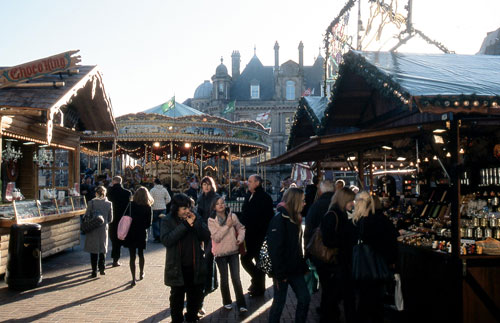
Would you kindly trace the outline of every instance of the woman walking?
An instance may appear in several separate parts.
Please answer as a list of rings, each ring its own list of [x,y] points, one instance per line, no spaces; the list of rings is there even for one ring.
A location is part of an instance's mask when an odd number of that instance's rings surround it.
[[[394,267],[397,255],[397,236],[399,235],[395,227],[392,223],[382,212],[381,204],[377,197],[372,197],[368,192],[364,191],[357,194],[355,200],[355,208],[353,216],[353,222],[355,225],[355,236],[371,247],[373,251],[384,259],[389,267]],[[358,299],[357,318],[357,322],[384,322],[384,297],[385,281],[363,281],[356,285]]]
[[[340,303],[343,299],[344,313],[346,322],[354,322],[354,296],[353,285],[351,277],[352,259],[352,250],[354,243],[354,228],[352,223],[348,218],[347,211],[353,210],[355,194],[348,188],[344,187],[336,190],[327,212],[323,217],[320,226],[323,243],[327,248],[338,248],[337,260],[332,263],[324,263],[314,258],[313,260],[316,266],[322,290],[320,306],[320,322],[340,322]]]
[[[303,256],[302,243],[302,231],[301,226],[302,218],[300,214],[304,205],[304,194],[302,190],[298,188],[290,188],[284,192],[282,203],[278,204],[277,213],[272,219],[267,232],[267,239],[272,266],[272,270],[274,297],[270,312],[269,319],[270,323],[280,322],[280,318],[286,301],[288,286],[289,284],[296,295],[297,299],[295,322],[306,322],[310,299],[310,295],[303,275],[309,270]]]
[[[206,277],[206,266],[204,246],[203,242],[210,239],[210,233],[206,224],[202,221],[201,217],[197,216],[190,210],[191,204],[191,200],[186,194],[176,194],[172,199],[171,210],[161,223],[161,242],[166,248],[166,257],[164,281],[166,285],[171,287],[170,294],[170,306],[172,322],[175,323],[184,321],[183,312],[185,298],[188,300],[186,306],[187,310],[185,317],[186,321],[196,321],[203,297],[203,287]]]
[[[92,272],[90,278],[97,278],[97,267],[101,275],[105,275],[105,256],[107,252],[108,240],[108,223],[112,222],[113,218],[112,213],[112,203],[106,199],[106,188],[103,186],[98,186],[95,192],[96,196],[88,204],[85,216],[94,216],[101,215],[104,219],[104,224],[90,232],[86,234],[84,249],[85,251],[90,253],[91,264]]]
[[[123,245],[129,249],[130,259],[129,264],[132,277],[131,285],[132,287],[136,285],[136,267],[135,263],[136,257],[136,250],[139,257],[139,267],[140,271],[139,280],[144,279],[144,265],[145,263],[144,252],[147,242],[147,229],[152,225],[152,205],[154,201],[147,188],[142,186],[133,194],[133,200],[129,205],[130,210],[126,210],[126,216],[130,212],[132,220],[129,230]]]
[[[229,288],[228,275],[228,265],[229,269],[238,307],[240,312],[247,312],[246,303],[243,293],[239,270],[240,266],[239,261],[239,246],[244,242],[245,236],[245,228],[239,221],[237,216],[228,209],[223,198],[213,199],[211,208],[213,216],[208,219],[208,227],[211,233],[212,245],[212,249],[220,274],[220,281],[222,298],[224,307],[229,310],[233,307]]]

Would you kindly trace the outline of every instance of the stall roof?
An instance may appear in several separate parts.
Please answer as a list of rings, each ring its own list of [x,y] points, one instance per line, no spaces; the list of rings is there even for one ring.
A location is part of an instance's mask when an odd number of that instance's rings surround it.
[[[4,110],[9,110],[24,109],[24,111],[33,110],[50,110],[60,108],[65,115],[65,126],[69,120],[74,123],[70,126],[76,126],[77,130],[110,131],[116,131],[116,126],[111,103],[104,89],[101,75],[96,66],[78,66],[78,73],[58,73],[39,78],[30,83],[36,83],[49,82],[55,85],[51,87],[13,87],[0,89],[0,107]],[[64,82],[64,86],[56,86],[54,82]]]
[[[312,96],[305,97],[302,97],[299,101],[299,105],[294,116],[294,121],[290,132],[290,136],[288,142],[287,149],[290,149],[307,140],[312,136],[318,135],[320,130],[321,122],[324,116],[324,112],[328,104],[328,100],[326,97]]]
[[[163,110],[163,107],[167,102],[143,111],[145,113],[154,113],[164,115],[166,116],[175,118],[176,117],[191,116],[198,115],[204,115],[204,113],[191,107],[181,103],[177,102],[175,102],[175,104],[173,108],[166,111]]]

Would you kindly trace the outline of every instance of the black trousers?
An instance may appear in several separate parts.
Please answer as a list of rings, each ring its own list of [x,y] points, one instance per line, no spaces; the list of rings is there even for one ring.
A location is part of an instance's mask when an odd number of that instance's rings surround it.
[[[97,253],[92,253],[90,254],[92,271],[97,273],[97,269],[98,267],[100,271],[104,271],[105,267],[105,254],[103,253],[95,254]]]
[[[257,262],[259,252],[252,252],[248,251],[246,255],[241,257],[241,263],[246,272],[251,276],[251,293],[257,294],[264,293],[265,289],[265,273],[260,270],[260,269],[256,267],[255,263]]]
[[[186,297],[186,307],[187,311],[185,317],[186,321],[196,321],[198,312],[201,307],[201,303],[203,298],[203,284],[194,284],[194,274],[193,267],[183,267],[182,269],[184,282],[184,286],[175,286],[171,287],[170,296],[170,304],[172,323],[183,322],[184,318],[182,314],[184,306],[184,300]]]
[[[109,227],[109,236],[111,243],[112,246],[111,257],[115,263],[116,262],[120,259],[121,255],[121,251],[122,241],[117,238],[117,228],[118,227],[113,224],[112,223]]]

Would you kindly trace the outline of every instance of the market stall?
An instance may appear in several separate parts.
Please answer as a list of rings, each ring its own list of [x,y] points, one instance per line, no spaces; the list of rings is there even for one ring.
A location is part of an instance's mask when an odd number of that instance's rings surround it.
[[[500,195],[500,145],[500,86],[500,57],[452,55],[421,55],[394,53],[352,51],[345,55],[333,88],[331,102],[326,110],[319,137],[307,140],[265,164],[314,161],[321,162],[343,158],[347,166],[354,170],[357,165],[360,182],[373,190],[377,164],[384,165],[383,174],[388,168],[388,159],[399,163],[392,166],[410,173],[418,188],[404,195],[402,190],[392,196],[382,195],[389,198],[387,212],[402,231],[399,260],[405,303],[405,318],[409,321],[427,321],[431,312],[434,320],[460,322],[493,322],[499,317],[500,295],[500,256],[491,244],[479,243],[486,237],[500,237],[498,199]]]
[[[79,56],[73,56],[78,51],[72,51],[12,67],[0,69],[0,113],[1,121],[0,134],[2,163],[1,172],[3,203],[0,207],[0,274],[5,273],[10,228],[13,223],[41,223],[41,238],[42,256],[45,257],[71,247],[80,243],[80,215],[85,212],[86,202],[79,194],[80,172],[80,137],[83,130],[105,130],[113,132],[116,128],[110,102],[104,90],[101,76],[96,66],[78,66]]]

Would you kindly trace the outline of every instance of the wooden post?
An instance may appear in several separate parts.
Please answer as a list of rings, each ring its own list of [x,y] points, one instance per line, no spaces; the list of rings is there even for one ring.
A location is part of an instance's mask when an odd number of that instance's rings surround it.
[[[113,141],[112,156],[112,160],[111,171],[112,177],[114,177],[116,173],[116,139],[115,137]]]
[[[173,192],[173,141],[171,141],[170,144],[170,188]]]
[[[203,144],[201,144],[201,148],[200,161],[200,181],[201,179],[202,177],[203,179],[203,158],[204,148]]]
[[[101,175],[101,153],[100,151],[101,147],[101,143],[102,142],[98,141],[98,158],[97,162],[98,170],[98,175]]]
[[[374,180],[373,175],[373,162],[374,161],[370,160],[369,172],[370,180],[370,194],[374,193],[373,192],[373,184]]]
[[[242,173],[242,160],[241,149],[241,145],[237,146],[239,147],[239,173],[241,179]]]
[[[360,150],[358,153],[358,174],[359,180],[361,187],[359,188],[360,190],[361,191],[365,189],[364,184],[364,175],[363,158],[363,154]]]
[[[267,183],[266,178],[267,174],[266,170],[266,166],[262,166],[263,170],[264,180],[264,191],[267,187]],[[266,161],[267,157],[266,153],[268,152],[264,151],[264,162]]]
[[[229,200],[231,197],[231,172],[232,168],[231,161],[231,147],[232,146],[228,145],[228,180],[228,192]]]

